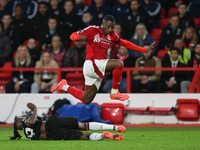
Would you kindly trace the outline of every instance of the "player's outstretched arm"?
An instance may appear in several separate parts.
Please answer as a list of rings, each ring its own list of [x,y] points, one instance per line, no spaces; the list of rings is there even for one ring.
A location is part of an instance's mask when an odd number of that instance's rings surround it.
[[[150,45],[147,49],[145,48],[140,47],[134,44],[129,41],[121,39],[120,40],[118,44],[127,48],[133,50],[145,53],[147,52],[154,46],[155,42]]]
[[[28,103],[27,106],[31,111],[33,111],[32,115],[28,118],[28,120],[26,124],[28,126],[33,126],[35,124],[37,117],[37,107],[32,103]]]
[[[87,36],[82,35],[78,35],[77,32],[73,32],[70,36],[70,39],[73,41],[78,41],[76,40],[85,41],[87,38]]]

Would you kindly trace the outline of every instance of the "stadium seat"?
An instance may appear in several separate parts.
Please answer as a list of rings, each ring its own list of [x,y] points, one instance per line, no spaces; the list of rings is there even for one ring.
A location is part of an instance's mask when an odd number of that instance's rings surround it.
[[[165,18],[166,16],[166,10],[163,8],[161,8],[161,11],[160,18]]]
[[[11,71],[2,71],[0,74],[0,83],[6,83],[11,80]],[[12,62],[6,62],[5,64],[4,62],[3,68],[12,68]]]
[[[5,86],[5,84],[1,84],[0,82],[0,93],[6,93]]]
[[[159,25],[159,26],[161,29],[169,24],[169,19],[167,18],[162,18],[161,20],[160,18]]]
[[[176,112],[177,117],[179,120],[190,121],[195,121],[199,120],[199,107],[200,109],[199,100],[197,99],[178,99],[177,102],[177,114]]]
[[[178,8],[174,7],[175,8],[171,8],[169,9],[167,17],[169,18],[172,13],[177,13],[178,12]]]
[[[84,82],[84,78],[83,73],[67,73],[65,78],[66,78],[67,81],[69,85],[78,89],[83,90],[84,90],[84,84],[85,86]]]
[[[163,49],[162,49],[158,51],[157,56],[160,60],[162,60],[164,56],[168,51],[169,50]]]
[[[110,120],[112,124],[113,123],[123,123],[124,117],[124,105],[121,103],[103,103],[101,107],[101,119],[104,120]]]
[[[154,40],[159,40],[161,35],[162,30],[157,28],[154,28],[151,32],[151,34],[150,34]]]
[[[200,18],[194,18],[195,26],[196,29],[199,25],[200,23]]]

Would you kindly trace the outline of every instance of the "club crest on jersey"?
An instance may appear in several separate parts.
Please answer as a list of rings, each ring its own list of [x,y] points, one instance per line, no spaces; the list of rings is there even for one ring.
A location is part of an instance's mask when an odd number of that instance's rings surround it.
[[[101,40],[99,36],[99,34],[95,35],[93,42],[95,42],[99,43]]]

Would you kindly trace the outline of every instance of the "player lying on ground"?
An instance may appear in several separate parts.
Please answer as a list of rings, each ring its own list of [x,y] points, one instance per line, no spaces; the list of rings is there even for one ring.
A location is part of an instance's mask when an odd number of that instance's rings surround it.
[[[17,119],[14,123],[14,136],[9,138],[12,140],[19,139],[21,139],[22,136],[19,134],[17,130],[23,130],[25,135],[27,139],[32,140],[101,140],[105,138],[107,138],[115,140],[123,140],[123,136],[121,134],[117,134],[106,132],[106,131],[101,134],[97,133],[91,133],[81,132],[78,130],[114,130],[120,132],[124,132],[126,128],[123,126],[117,126],[94,122],[82,123],[77,121],[77,118],[73,117],[62,117],[52,116],[46,121],[38,121],[37,118],[37,107],[32,103],[28,103],[27,106],[33,112],[31,116]]]
[[[66,91],[72,95],[76,98],[82,101],[83,103],[88,104],[92,102],[101,84],[103,78],[107,72],[112,72],[113,76],[112,87],[110,97],[112,99],[119,100],[123,101],[128,99],[130,96],[123,94],[119,93],[118,89],[122,76],[123,66],[123,62],[119,60],[115,59],[105,59],[107,55],[108,50],[111,44],[115,42],[116,43],[129,49],[130,49],[142,52],[146,52],[153,48],[155,42],[150,45],[147,49],[137,46],[130,42],[122,39],[116,34],[112,31],[115,25],[115,20],[113,16],[109,15],[104,17],[101,26],[90,26],[81,31],[75,32],[69,37],[74,41],[78,40],[83,41],[87,41],[86,59],[84,63],[83,70],[85,81],[86,88],[85,91],[79,90],[69,86],[66,80],[63,80],[58,84],[51,89],[51,92],[54,92],[56,90],[61,90]]]

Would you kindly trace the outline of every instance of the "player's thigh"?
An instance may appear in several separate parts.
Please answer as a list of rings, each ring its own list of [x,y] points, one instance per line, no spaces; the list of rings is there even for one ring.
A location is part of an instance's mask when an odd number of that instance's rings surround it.
[[[79,126],[78,121],[76,117],[59,117],[59,120],[64,128],[71,129],[75,129],[75,130],[79,129]]]
[[[121,60],[115,59],[111,59],[109,60],[108,61],[106,67],[106,72],[110,72],[116,68],[116,67],[123,66],[123,62]]]

